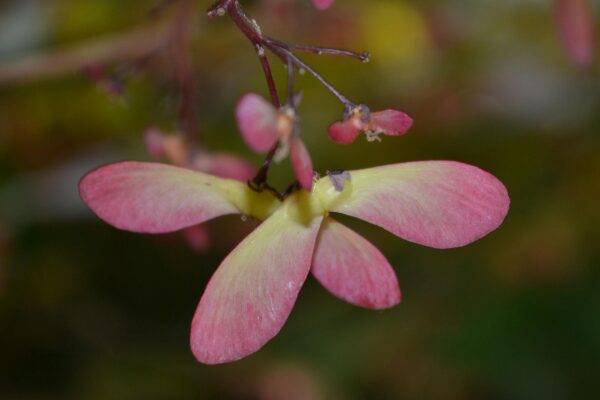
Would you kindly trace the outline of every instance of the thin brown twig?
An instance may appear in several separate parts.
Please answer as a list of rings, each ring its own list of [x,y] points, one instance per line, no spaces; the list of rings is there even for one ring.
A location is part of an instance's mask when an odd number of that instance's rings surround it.
[[[168,50],[171,54],[179,91],[179,124],[182,131],[185,136],[190,143],[197,142],[198,127],[196,115],[195,111],[197,106],[196,81],[194,76],[191,43],[191,27],[194,5],[192,0],[180,0],[171,23],[170,44]]]
[[[231,18],[234,23],[252,44],[257,52],[269,89],[273,105],[280,109],[281,103],[269,63],[265,53],[265,49],[269,50],[283,62],[288,68],[288,86],[287,101],[290,107],[295,108],[294,95],[294,69],[307,71],[312,75],[343,103],[346,110],[353,109],[355,105],[315,70],[294,54],[293,50],[302,51],[317,54],[327,54],[347,56],[355,58],[365,62],[369,61],[369,54],[336,49],[289,44],[267,37],[263,35],[258,24],[247,15],[238,0],[218,0],[208,9],[207,14],[210,18],[227,15]],[[277,193],[267,182],[269,169],[280,145],[278,141],[269,151],[260,169],[254,178],[248,182],[250,188],[259,192],[265,190]],[[297,120],[294,120],[294,129],[297,133]],[[281,199],[286,196],[278,195],[277,197]]]
[[[263,36],[257,29],[253,22],[245,13],[238,1],[226,0],[222,3],[226,5],[226,10],[232,20],[238,28],[247,38],[251,42],[257,53],[266,79],[273,105],[277,108],[281,107],[281,102],[270,66],[269,61],[265,53]],[[209,9],[209,16],[211,11]]]
[[[225,10],[239,30],[243,33],[252,44],[257,52],[267,83],[273,104],[276,108],[281,108],[281,102],[272,73],[269,62],[264,51],[264,39],[259,29],[251,19],[246,14],[237,0],[220,0],[217,4],[209,9],[208,14],[209,16],[221,15]],[[261,167],[253,179],[248,182],[250,188],[259,192],[267,190],[274,194],[281,200],[281,196],[276,189],[267,184],[268,172],[275,156],[280,145],[278,140],[269,151]]]
[[[166,43],[165,24],[160,22],[145,27],[122,33],[91,40],[66,47],[33,54],[13,61],[5,61],[0,64],[0,86],[16,85],[49,78],[71,72],[78,72],[91,65],[112,63],[140,59],[160,51]]]
[[[355,106],[353,102],[352,102],[338,90],[314,69],[289,50],[269,44],[267,46],[272,52],[280,57],[284,63],[288,63],[290,60],[299,69],[303,69],[312,75],[336,97],[337,97],[339,101],[343,103],[346,108],[354,108]]]
[[[359,53],[354,51],[342,49],[321,47],[317,46],[294,44],[288,43],[268,37],[264,37],[265,42],[269,43],[278,47],[293,51],[299,51],[319,55],[332,55],[343,56],[353,58],[365,63],[370,61],[370,53],[366,52]]]

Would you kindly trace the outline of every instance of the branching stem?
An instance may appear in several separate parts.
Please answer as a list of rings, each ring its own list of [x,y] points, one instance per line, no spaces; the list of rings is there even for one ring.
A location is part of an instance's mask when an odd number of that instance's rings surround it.
[[[300,51],[319,55],[326,54],[352,57],[364,62],[368,62],[370,56],[367,52],[361,53],[339,49],[316,47],[304,45],[289,44],[263,35],[258,24],[246,14],[238,0],[219,0],[207,10],[207,16],[214,17],[228,15],[237,27],[252,44],[256,51],[264,73],[273,105],[277,108],[281,108],[281,102],[269,62],[264,49],[269,50],[283,62],[288,67],[288,86],[286,103],[295,110],[294,86],[295,70],[307,71],[329,90],[333,95],[341,101],[346,110],[356,107],[353,103],[314,69],[294,54],[293,51]],[[248,182],[250,188],[256,191],[268,190],[281,200],[291,193],[297,185],[292,185],[282,194],[267,184],[269,169],[280,145],[278,141],[269,151],[261,167],[254,178]]]
[[[357,59],[362,62],[370,62],[370,53],[366,52],[360,53],[348,50],[333,48],[328,48],[306,45],[292,44],[277,40],[269,37],[265,37],[264,40],[268,43],[278,47],[293,51],[299,51],[319,55],[332,55],[345,56]]]
[[[345,108],[354,108],[356,105],[340,92],[330,83],[314,69],[302,60],[289,50],[283,48],[275,47],[269,47],[270,50],[281,58],[285,62],[290,59],[294,65],[299,69],[303,69],[308,72],[316,78],[322,84],[336,97],[341,101]]]
[[[192,15],[193,3],[191,0],[178,0],[177,9],[171,25],[171,36],[170,45],[168,49],[171,53],[180,94],[179,105],[179,122],[180,128],[189,143],[197,142],[198,129],[196,115],[195,111],[197,106],[196,83],[193,72],[193,61],[191,55],[190,35],[191,33],[191,23],[190,16]],[[169,4],[173,4],[174,0],[162,0],[163,7]]]

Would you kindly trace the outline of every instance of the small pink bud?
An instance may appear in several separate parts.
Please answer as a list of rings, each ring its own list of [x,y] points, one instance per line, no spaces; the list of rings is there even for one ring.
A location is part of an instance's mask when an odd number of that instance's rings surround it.
[[[298,137],[293,137],[290,142],[290,157],[295,174],[302,188],[310,192],[312,190],[313,178],[313,167],[311,158],[302,140]]]
[[[185,239],[192,249],[200,253],[205,252],[209,248],[210,244],[210,236],[205,225],[195,225],[182,230]]]
[[[596,56],[595,29],[592,8],[589,0],[555,0],[554,5],[556,22],[563,45],[572,61],[581,67],[586,68],[592,65]]]
[[[187,167],[190,162],[190,149],[188,148],[188,144],[183,136],[178,134],[172,134],[164,137],[163,142],[163,147],[167,158],[175,165]]]
[[[334,0],[313,0],[313,3],[316,8],[320,10],[324,10],[329,8],[334,2]]]
[[[341,122],[337,122],[331,125],[328,130],[329,136],[334,143],[343,144],[352,144],[361,132],[361,126],[357,127],[353,119],[349,119]]]
[[[190,157],[191,151],[187,142],[183,136],[179,134],[166,134],[158,128],[154,127],[148,127],[144,133],[144,143],[147,151],[154,160],[158,160],[165,158],[171,163],[180,166],[188,167],[190,162]]]
[[[163,144],[164,136],[163,132],[159,128],[153,127],[148,127],[144,133],[144,138],[143,138],[146,149],[153,160],[159,160],[166,156]]]

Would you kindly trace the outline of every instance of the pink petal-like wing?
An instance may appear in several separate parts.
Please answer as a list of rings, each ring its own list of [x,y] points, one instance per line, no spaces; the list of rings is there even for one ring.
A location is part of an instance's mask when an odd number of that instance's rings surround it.
[[[245,185],[240,182],[222,179],[191,170],[158,163],[130,162],[120,162],[101,167],[87,174],[80,182],[80,193],[83,200],[101,219],[118,228],[130,231],[148,233],[162,233],[175,231],[226,214],[239,213],[238,209],[227,196],[228,190],[244,190]]]
[[[371,125],[374,130],[390,136],[397,136],[405,134],[411,127],[413,123],[412,118],[403,112],[391,109],[382,111],[371,113]]]
[[[347,119],[349,120],[334,123],[328,128],[328,132],[330,139],[336,143],[341,144],[352,144],[361,132],[361,129],[354,123],[353,119]]]
[[[242,97],[236,108],[236,114],[237,122],[243,138],[250,148],[259,153],[268,151],[275,143],[279,139],[278,132],[278,113],[274,106],[269,103],[259,95],[253,93],[249,93]]]
[[[295,174],[302,188],[310,192],[312,190],[313,178],[313,167],[311,158],[306,147],[300,138],[296,137],[291,139],[290,148],[290,157]]]
[[[402,300],[396,274],[385,257],[379,250],[363,237],[329,217],[324,220],[318,237],[311,271],[317,280],[334,295],[354,305],[371,309],[386,309],[396,305]]]
[[[320,10],[324,10],[328,8],[333,4],[335,0],[313,0],[313,3],[316,8]]]
[[[199,362],[210,364],[218,364],[237,360],[257,351],[279,332],[289,315],[309,271],[316,238],[322,217],[315,218],[306,225],[291,219],[287,210],[283,207],[262,224],[233,250],[221,264],[211,279],[201,299],[192,322],[190,343],[193,353]]]
[[[498,227],[506,216],[510,202],[506,188],[500,181],[490,174],[476,167],[452,161],[423,161],[391,165],[355,171],[351,171],[351,183],[346,185],[343,193],[336,194],[329,179],[320,179],[317,192],[327,198],[325,206],[328,210],[342,213],[359,218],[384,228],[404,239],[427,246],[437,248],[450,248],[464,246],[484,236]]]
[[[561,39],[565,48],[573,62],[582,67],[588,67],[593,64],[596,54],[595,26],[592,6],[590,0],[555,0],[554,8],[556,21]]]

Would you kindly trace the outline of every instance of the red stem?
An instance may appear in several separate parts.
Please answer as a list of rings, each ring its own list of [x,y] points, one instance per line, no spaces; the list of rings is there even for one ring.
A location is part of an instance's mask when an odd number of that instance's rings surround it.
[[[343,103],[346,110],[354,108],[354,104],[323,77],[307,64],[295,55],[292,50],[302,51],[317,54],[330,54],[354,57],[364,62],[369,61],[369,53],[360,54],[351,51],[289,44],[263,36],[257,24],[246,15],[238,0],[219,0],[206,12],[209,17],[223,16],[227,13],[238,28],[252,44],[257,52],[268,86],[273,105],[277,108],[281,108],[281,103],[269,63],[265,53],[266,48],[288,65],[288,102],[291,107],[295,108],[293,96],[294,68],[303,69],[309,72]],[[267,184],[268,172],[280,144],[278,141],[269,151],[261,167],[255,177],[248,184],[254,190],[259,191],[268,190],[272,192],[280,199],[285,198]]]

